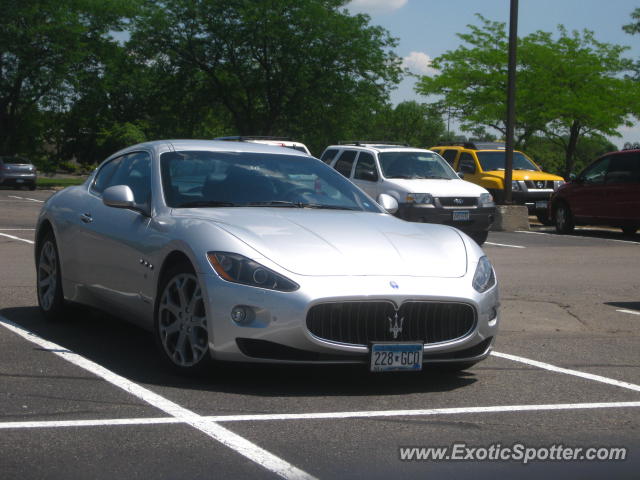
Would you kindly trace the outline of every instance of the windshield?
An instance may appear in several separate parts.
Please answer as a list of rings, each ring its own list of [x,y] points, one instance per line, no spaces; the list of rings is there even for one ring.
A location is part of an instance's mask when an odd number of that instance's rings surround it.
[[[476,154],[481,165],[483,171],[488,171],[505,170],[505,158],[506,152],[502,151],[486,151],[482,152],[478,151]],[[539,168],[520,152],[513,152],[513,170],[520,170],[539,171]]]
[[[245,207],[250,206],[340,209],[366,211],[381,213],[380,207],[341,175],[318,160],[310,157],[276,154],[233,152],[181,151],[161,154],[161,171],[165,200],[168,206],[175,208],[214,207]]]
[[[426,178],[431,179],[451,179],[458,178],[457,175],[442,157],[435,153],[418,151],[404,151],[402,152],[384,152],[378,154],[381,169],[384,177],[389,178],[416,179]]]

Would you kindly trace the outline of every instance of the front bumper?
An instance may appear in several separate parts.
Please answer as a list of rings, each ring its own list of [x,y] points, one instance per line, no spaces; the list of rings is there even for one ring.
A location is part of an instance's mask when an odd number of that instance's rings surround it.
[[[399,307],[403,302],[414,301],[458,302],[471,305],[477,314],[473,328],[464,336],[456,339],[424,346],[424,363],[434,363],[460,361],[477,361],[487,356],[498,329],[498,290],[497,285],[481,295],[473,289],[469,275],[460,278],[372,277],[303,277],[294,279],[302,286],[300,290],[288,293],[272,291],[229,283],[212,274],[202,274],[201,278],[208,307],[209,345],[212,356],[218,360],[267,363],[367,363],[369,359],[369,346],[346,344],[315,337],[306,326],[307,313],[312,306],[322,303],[348,301],[390,301]],[[240,305],[250,309],[250,321],[241,325],[234,322],[230,315],[233,308]]]
[[[488,231],[493,223],[495,218],[495,207],[480,208],[476,207],[445,208],[428,205],[401,203],[396,216],[407,221],[429,223],[443,224],[455,227],[467,233]],[[469,212],[469,220],[454,220],[454,212],[465,211]]]
[[[512,198],[514,203],[527,206],[529,213],[546,212],[550,198],[553,193],[553,189],[544,189],[540,190],[536,190],[516,191],[512,192]]]

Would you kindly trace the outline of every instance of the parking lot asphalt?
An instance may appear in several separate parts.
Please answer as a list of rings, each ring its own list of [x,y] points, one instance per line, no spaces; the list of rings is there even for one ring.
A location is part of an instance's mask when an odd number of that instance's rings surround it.
[[[414,478],[418,477],[491,478],[501,475],[538,478],[544,475],[583,478],[637,478],[640,467],[640,235],[628,238],[611,229],[583,229],[564,237],[541,225],[528,232],[491,233],[484,249],[494,264],[501,288],[501,330],[491,357],[467,371],[455,375],[430,369],[420,373],[371,374],[363,367],[292,367],[221,364],[207,377],[179,378],[161,365],[149,333],[100,312],[77,309],[64,322],[46,323],[37,310],[33,253],[34,227],[39,209],[52,192],[1,189],[0,198],[0,478],[276,478]],[[461,442],[469,447],[514,446],[626,447],[625,461],[535,461],[527,465],[517,461],[401,461],[400,447],[448,447]]]

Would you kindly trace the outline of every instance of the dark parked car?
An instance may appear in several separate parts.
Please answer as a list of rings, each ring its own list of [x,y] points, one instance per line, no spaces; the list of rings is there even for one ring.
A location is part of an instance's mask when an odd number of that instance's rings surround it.
[[[551,199],[551,214],[555,222],[558,233],[571,233],[576,225],[582,224],[599,225],[607,225],[621,228],[625,234],[632,235],[640,228],[640,150],[634,149],[609,153],[596,160],[569,182],[561,186]]]
[[[20,187],[21,186],[29,187],[33,191],[36,187],[36,183],[37,175],[36,168],[29,160],[19,157],[14,157],[2,156],[0,159],[0,186],[6,186],[11,185]]]

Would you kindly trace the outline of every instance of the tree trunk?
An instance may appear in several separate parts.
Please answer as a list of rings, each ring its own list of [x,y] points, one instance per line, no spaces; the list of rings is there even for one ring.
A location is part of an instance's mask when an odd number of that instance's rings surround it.
[[[573,169],[575,160],[575,155],[577,144],[579,138],[581,127],[580,122],[575,119],[570,128],[569,139],[565,151],[565,167],[563,177],[564,175],[565,180],[568,180]]]

